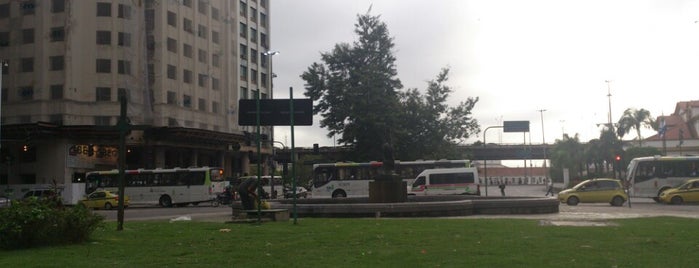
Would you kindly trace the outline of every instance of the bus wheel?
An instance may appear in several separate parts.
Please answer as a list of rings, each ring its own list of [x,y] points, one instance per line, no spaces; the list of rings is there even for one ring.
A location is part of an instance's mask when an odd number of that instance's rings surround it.
[[[104,207],[106,210],[110,210],[114,207],[110,204],[112,203],[106,202],[108,203],[105,203]]]
[[[332,198],[343,198],[347,197],[346,193],[342,190],[337,190],[332,193]]]
[[[159,201],[159,205],[163,207],[170,207],[172,206],[172,202],[171,198],[167,195],[164,195],[160,197]]]
[[[624,202],[624,199],[620,196],[616,196],[612,199],[611,204],[613,206],[622,206]]]
[[[579,199],[577,197],[573,196],[568,198],[567,203],[570,206],[575,206],[579,203]]]
[[[683,203],[683,201],[682,197],[678,196],[674,196],[671,200],[671,203],[675,205],[679,205]]]

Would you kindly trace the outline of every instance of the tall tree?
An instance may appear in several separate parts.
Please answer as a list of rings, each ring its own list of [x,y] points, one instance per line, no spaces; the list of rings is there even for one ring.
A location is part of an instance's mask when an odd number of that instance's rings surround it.
[[[627,108],[618,122],[617,136],[618,135],[623,138],[624,135],[630,132],[631,129],[635,129],[637,133],[637,138],[639,143],[639,147],[643,146],[642,145],[641,127],[649,128],[649,127],[653,126],[653,120],[650,114],[650,112],[644,109]]]
[[[400,120],[401,129],[406,130],[397,133],[400,141],[397,145],[404,159],[433,158],[460,158],[456,150],[455,144],[480,131],[478,123],[472,116],[471,111],[478,101],[478,97],[472,98],[470,97],[455,107],[449,107],[446,102],[452,90],[447,84],[450,68],[443,68],[434,80],[429,81],[426,91],[423,95],[416,89],[410,89],[400,94],[402,109]]]
[[[322,116],[320,127],[329,129],[328,138],[340,133],[339,143],[354,146],[357,159],[381,159],[383,144],[392,142],[392,131],[397,128],[397,112],[400,106],[397,95],[397,90],[402,88],[401,82],[398,78],[392,49],[394,48],[393,38],[389,34],[386,24],[380,21],[380,16],[358,15],[355,31],[359,38],[352,45],[345,43],[336,44],[332,52],[321,53],[323,64],[313,63],[301,76],[306,83],[305,95],[315,101],[314,113]]]
[[[585,163],[582,146],[577,135],[571,137],[565,133],[562,139],[557,139],[551,151],[550,159],[551,161],[551,175],[553,176],[563,178],[563,169],[569,169],[569,174],[574,177],[574,179],[582,177],[582,165]]]
[[[314,113],[321,115],[320,127],[328,129],[328,137],[339,134],[339,143],[352,146],[356,155],[352,158],[360,161],[381,159],[384,144],[388,143],[393,146],[396,159],[409,160],[420,158],[437,158],[458,157],[455,146],[457,141],[462,140],[479,131],[478,123],[472,116],[471,111],[479,98],[469,98],[455,107],[450,107],[445,103],[451,91],[447,84],[449,68],[443,69],[435,80],[429,81],[425,95],[416,89],[410,89],[401,93],[402,84],[398,78],[393,53],[393,39],[389,35],[386,24],[380,21],[380,16],[358,15],[354,30],[359,39],[351,44],[344,43],[336,44],[331,52],[321,53],[322,63],[313,63],[301,76],[306,83],[305,95],[315,102]]]

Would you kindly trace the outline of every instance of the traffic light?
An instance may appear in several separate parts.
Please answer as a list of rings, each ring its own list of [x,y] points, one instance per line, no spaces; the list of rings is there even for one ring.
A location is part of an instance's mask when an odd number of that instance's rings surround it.
[[[314,145],[313,143],[313,153],[315,154],[319,154],[319,146],[316,142]]]
[[[615,158],[615,159],[618,163],[621,159],[621,156],[620,155],[616,155]]]
[[[29,150],[29,146],[25,144],[24,146],[23,144],[23,150],[22,148],[23,152],[27,152]]]

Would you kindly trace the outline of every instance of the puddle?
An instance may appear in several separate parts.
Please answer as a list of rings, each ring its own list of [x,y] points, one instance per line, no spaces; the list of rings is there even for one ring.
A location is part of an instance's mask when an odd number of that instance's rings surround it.
[[[578,226],[583,227],[590,226],[595,227],[618,226],[618,224],[617,223],[602,221],[573,221],[553,220],[540,220],[539,223],[540,226]]]

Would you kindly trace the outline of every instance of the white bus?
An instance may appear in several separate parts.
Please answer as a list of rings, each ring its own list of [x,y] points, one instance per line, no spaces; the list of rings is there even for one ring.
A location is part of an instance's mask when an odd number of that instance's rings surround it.
[[[633,197],[650,197],[657,201],[660,193],[669,188],[676,187],[687,179],[699,177],[698,169],[699,167],[699,156],[654,156],[650,157],[642,157],[636,158],[630,161],[627,171],[627,178],[626,180],[629,185],[629,195]]]
[[[420,173],[414,181],[408,192],[409,195],[446,195],[457,194],[480,195],[480,188],[478,182],[478,173],[476,168],[441,168],[439,169],[427,169]]]
[[[215,199],[217,193],[223,192],[226,184],[223,178],[223,169],[215,167],[199,167],[195,168],[149,169],[125,170],[125,195],[129,197],[131,205],[138,204],[159,205],[165,207],[169,207],[173,205],[183,206],[189,204],[196,204],[204,202],[210,202]],[[86,194],[98,189],[102,189],[118,193],[119,181],[119,171],[115,170],[87,172],[86,177]]]
[[[363,197],[368,197],[369,193],[369,182],[381,174],[383,166],[382,162],[371,161],[362,163],[346,162],[315,164],[313,167],[313,174],[311,192],[312,198]],[[470,160],[431,160],[403,161],[395,160],[395,171],[398,176],[410,186],[415,177],[425,169],[446,168],[457,168],[470,167]]]

